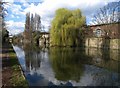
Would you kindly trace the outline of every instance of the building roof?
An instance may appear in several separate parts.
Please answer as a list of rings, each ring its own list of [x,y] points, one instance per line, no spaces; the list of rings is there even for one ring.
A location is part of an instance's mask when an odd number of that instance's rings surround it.
[[[41,34],[51,34],[48,32],[41,32]]]
[[[106,25],[116,24],[120,24],[120,22],[116,22],[118,23],[112,23],[104,24],[100,24],[92,25],[88,25],[88,27],[93,27]]]

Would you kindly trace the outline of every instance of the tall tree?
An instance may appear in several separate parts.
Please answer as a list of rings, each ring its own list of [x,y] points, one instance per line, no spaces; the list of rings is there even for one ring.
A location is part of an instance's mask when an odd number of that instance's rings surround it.
[[[32,34],[31,28],[30,17],[30,13],[27,13],[26,16],[25,26],[24,37],[26,40],[31,41],[31,32]]]
[[[41,27],[41,19],[39,15],[35,13],[34,21],[35,29],[36,31],[40,31]]]
[[[5,21],[5,17],[6,13],[5,15],[6,9],[5,10],[4,5],[7,3],[5,2],[0,1],[0,41],[2,41],[2,43],[6,42],[7,39],[8,41],[9,33],[6,28]]]
[[[31,15],[31,20],[30,18],[31,25],[30,25],[32,30],[35,30],[34,25],[34,18],[32,13]]]
[[[32,42],[33,39],[33,35],[34,35],[33,32],[38,32],[41,31],[41,19],[39,15],[35,13],[35,14],[33,14],[29,12],[29,13],[26,14],[26,21],[25,21],[25,31],[24,31],[24,38],[27,39],[28,41]],[[34,33],[37,34],[37,33]],[[38,34],[39,34],[39,33]]]
[[[105,6],[99,9],[96,13],[95,15],[94,13],[93,20],[92,22],[95,24],[104,24],[113,23],[120,22],[120,0],[119,2],[115,2],[109,3]]]
[[[56,14],[52,22],[52,26],[50,30],[50,41],[51,45],[66,46],[79,46],[80,40],[81,39],[80,32],[81,29],[80,28],[84,25],[85,25],[86,22],[84,21],[86,21],[84,16],[82,16],[82,14],[80,10],[79,9],[75,10],[70,10],[63,8],[59,9],[56,12]]]

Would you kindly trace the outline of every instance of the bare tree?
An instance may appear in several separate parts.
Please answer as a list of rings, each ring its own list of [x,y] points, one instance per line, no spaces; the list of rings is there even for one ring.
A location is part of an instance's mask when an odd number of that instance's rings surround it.
[[[27,13],[26,16],[25,26],[24,37],[25,39],[31,41],[30,38],[31,40],[31,28],[30,23],[31,25],[30,20],[30,13]]]
[[[102,8],[99,9],[96,13],[97,14],[94,14],[92,22],[95,24],[104,24],[113,23],[120,22],[120,1],[118,2],[113,2],[108,4]]]
[[[37,32],[41,30],[41,19],[39,15],[35,13],[35,15],[29,12],[29,13],[26,14],[26,20],[25,25],[24,38],[31,42],[32,42],[33,36],[33,32]]]
[[[35,29],[36,31],[40,31],[41,27],[41,19],[39,15],[37,14],[35,14],[34,21]]]

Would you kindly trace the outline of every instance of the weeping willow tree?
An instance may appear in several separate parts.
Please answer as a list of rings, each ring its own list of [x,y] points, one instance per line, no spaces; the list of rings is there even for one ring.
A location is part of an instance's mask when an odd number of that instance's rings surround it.
[[[82,31],[81,27],[86,24],[86,22],[85,17],[84,17],[79,9],[75,10],[70,10],[63,8],[59,9],[56,12],[55,18],[53,19],[51,28],[50,33],[50,45],[53,46],[79,46],[81,42],[80,42],[82,38]]]

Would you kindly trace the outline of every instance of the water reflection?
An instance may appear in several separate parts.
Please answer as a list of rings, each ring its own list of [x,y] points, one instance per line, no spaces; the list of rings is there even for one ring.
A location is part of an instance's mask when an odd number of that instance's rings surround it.
[[[35,71],[40,68],[41,56],[40,54],[42,53],[38,50],[40,49],[34,48],[32,47],[34,46],[27,44],[23,46],[23,49],[25,53],[25,58],[26,62],[25,60],[26,64],[26,71],[30,71],[29,72],[32,70]]]
[[[85,55],[86,54],[81,51],[77,52],[79,51],[77,49],[67,48],[51,48],[50,51],[50,60],[52,65],[53,71],[54,69],[56,79],[64,81],[72,80],[76,80],[74,81],[79,82],[81,76],[83,75],[84,67],[83,63],[86,62],[88,62],[90,59],[87,61],[86,58],[90,58],[89,57]]]
[[[120,57],[119,59],[120,53],[119,55],[119,50],[104,50],[93,48],[60,48],[52,47],[49,49],[45,48],[40,48],[33,45],[27,44],[26,44],[22,46],[14,46],[14,48],[16,52],[21,65],[23,69],[30,86],[74,86],[98,86],[102,85],[109,86],[118,86],[119,84],[119,72],[118,68],[120,63]]]
[[[88,63],[93,64],[97,66],[105,68],[112,71],[119,72],[120,74],[119,66],[120,68],[120,57],[119,59],[120,55],[119,51],[120,52],[119,50],[113,50],[105,49],[105,50],[93,48],[86,48],[86,55],[91,56],[89,57],[93,57],[92,58],[91,62]]]

